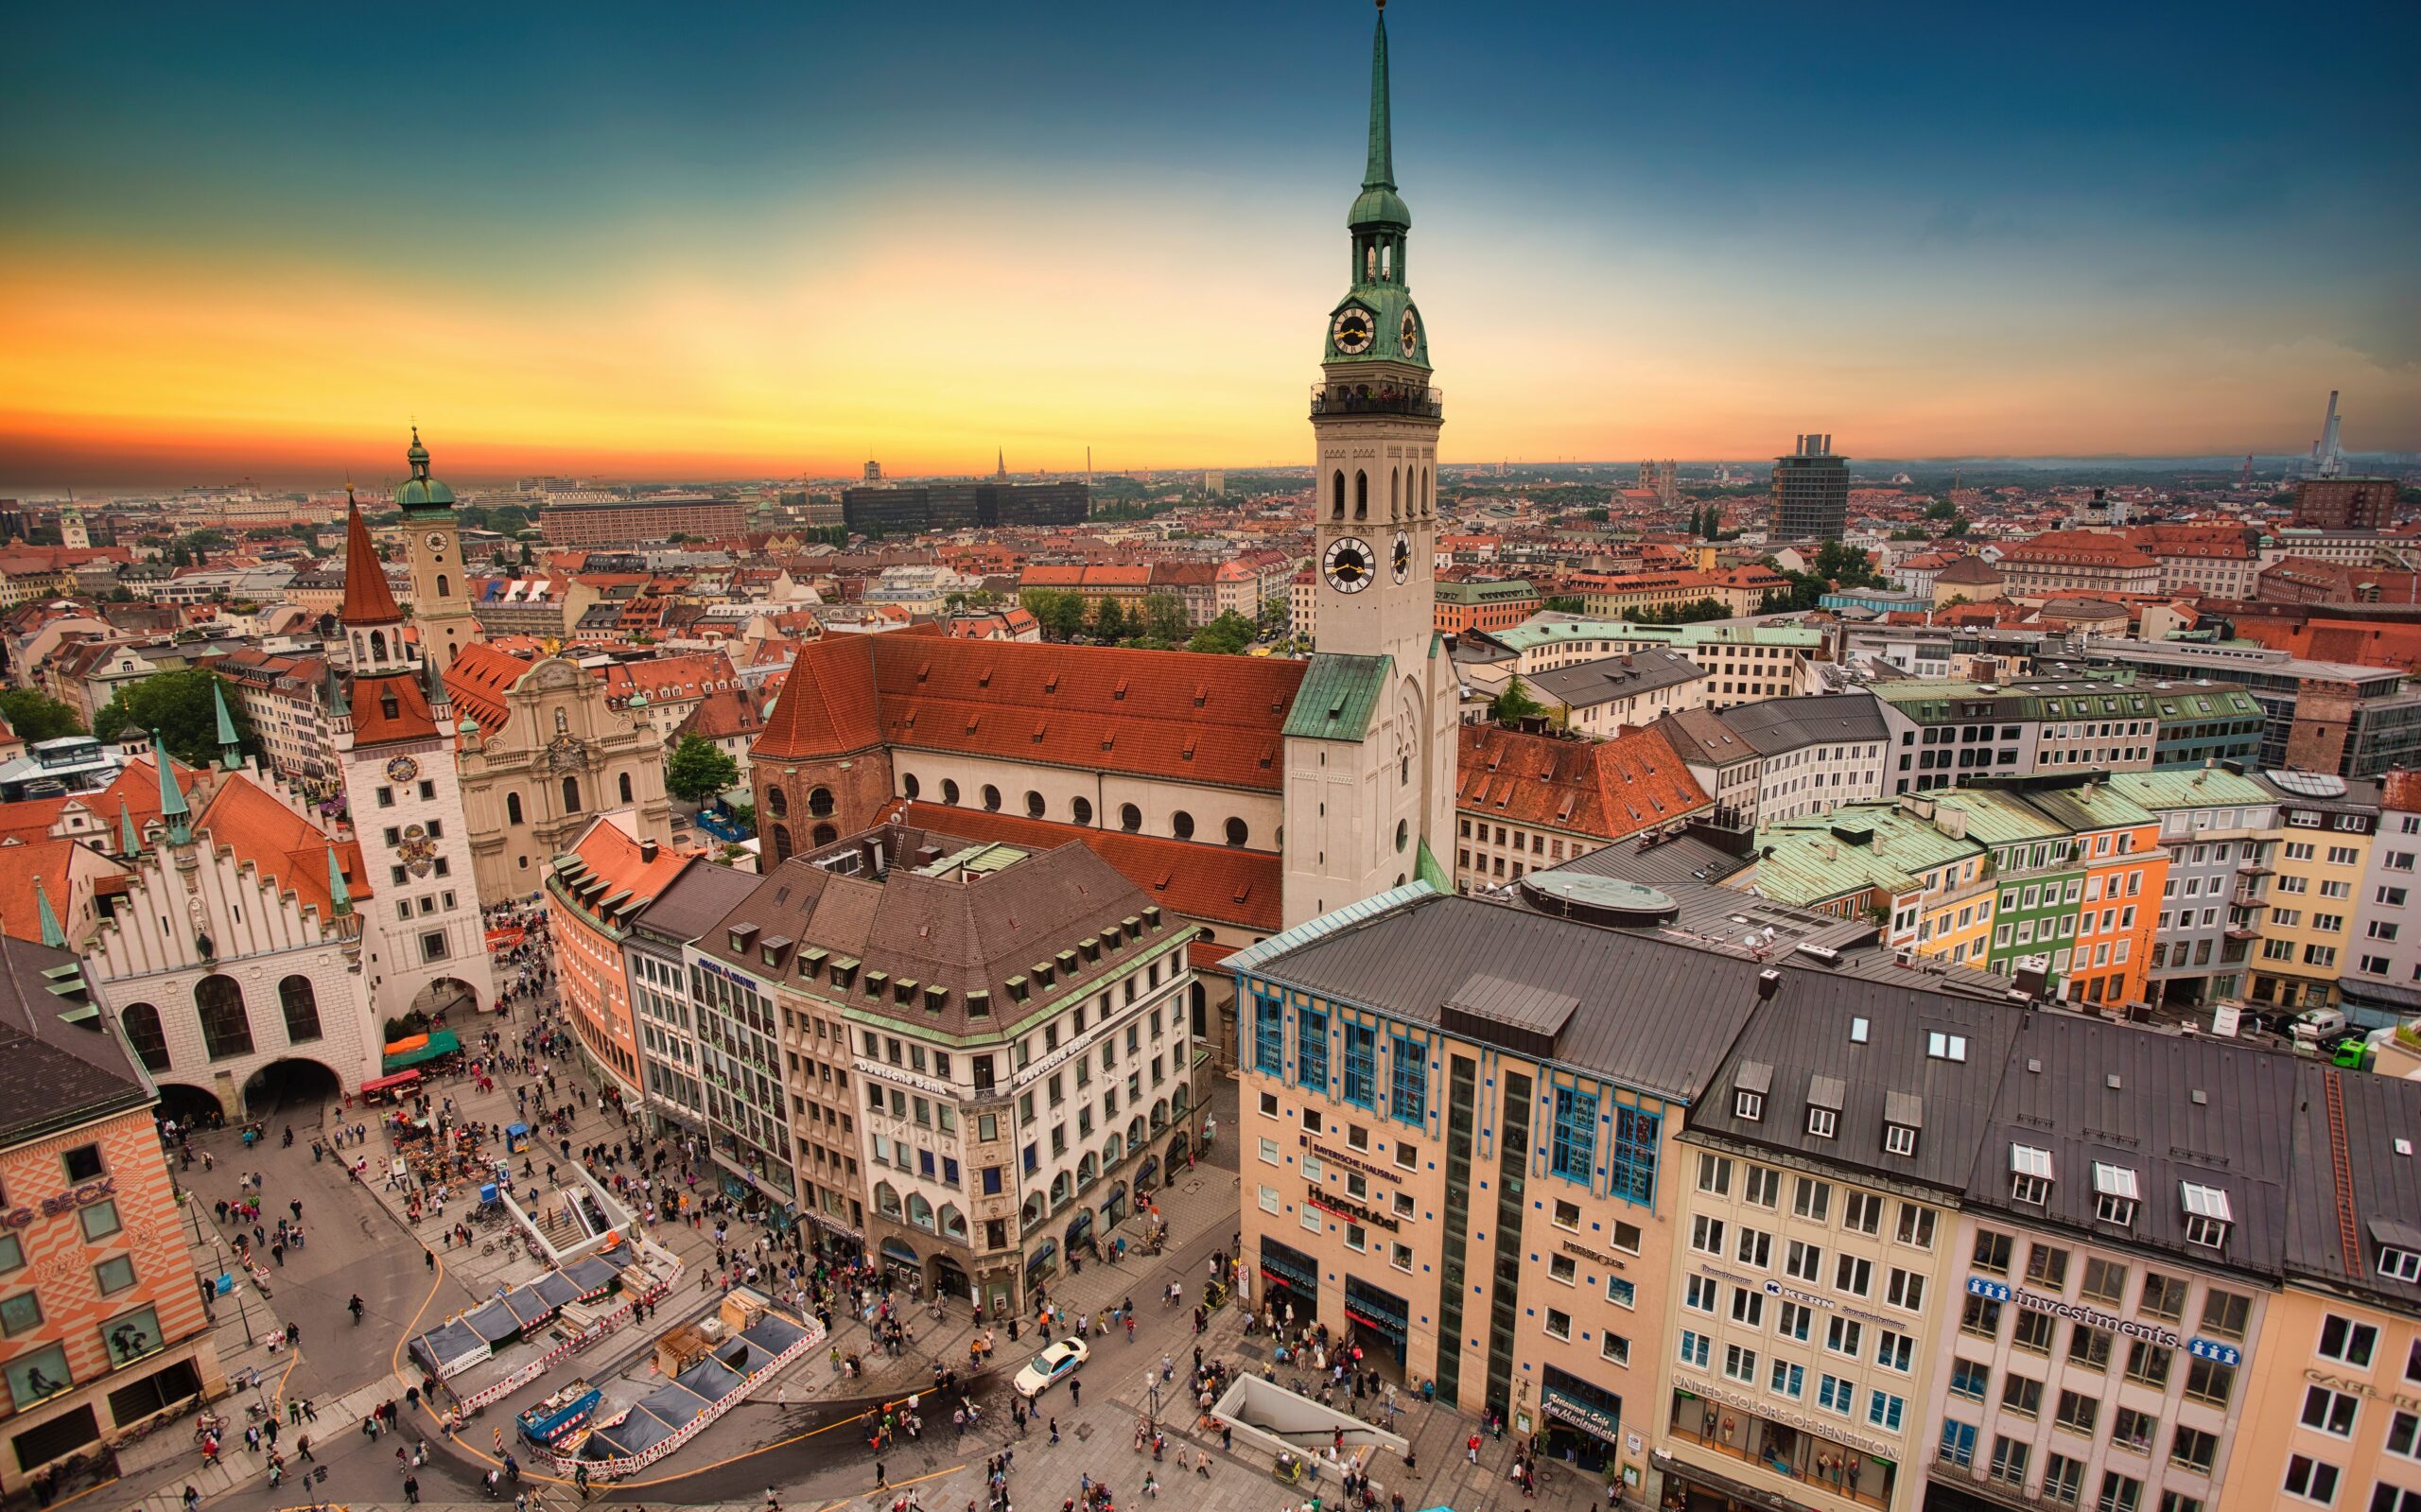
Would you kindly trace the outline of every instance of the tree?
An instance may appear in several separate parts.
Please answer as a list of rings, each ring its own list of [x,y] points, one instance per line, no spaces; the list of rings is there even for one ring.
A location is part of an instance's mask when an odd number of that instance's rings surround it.
[[[220,757],[215,692],[218,680],[214,672],[197,668],[156,674],[122,687],[96,718],[96,724],[105,739],[113,739],[129,726],[158,732],[169,755],[192,767],[208,764]],[[226,704],[236,733],[239,757],[256,754],[259,745],[239,701],[230,698]]]
[[[1143,637],[1173,645],[1185,641],[1191,633],[1188,616],[1181,600],[1173,594],[1158,593],[1145,595],[1138,614],[1130,623],[1130,629]]]
[[[1506,688],[1491,701],[1490,716],[1496,722],[1510,727],[1518,725],[1524,719],[1535,719],[1545,713],[1544,706],[1529,694],[1519,676],[1515,675],[1509,680]]]
[[[1021,590],[1019,601],[1033,615],[1047,639],[1061,642],[1071,641],[1084,630],[1087,616],[1085,602],[1079,594],[1067,590],[1037,588]]]
[[[1193,634],[1187,643],[1187,649],[1192,652],[1218,654],[1239,654],[1245,651],[1256,637],[1257,629],[1253,621],[1233,612],[1222,615]]]
[[[674,796],[689,803],[702,803],[738,782],[739,771],[734,759],[711,742],[696,735],[684,736],[666,764],[666,790]]]
[[[1946,521],[1955,517],[1959,512],[1955,503],[1948,499],[1937,499],[1928,504],[1924,513],[1925,518],[1938,521]]]
[[[1115,598],[1105,596],[1093,607],[1091,631],[1096,638],[1106,643],[1115,643],[1125,638],[1130,632],[1126,615]]]
[[[86,734],[84,727],[73,708],[36,690],[14,689],[0,693],[0,712],[21,739],[31,742]]]
[[[1554,596],[1543,600],[1542,610],[1549,612],[1582,615],[1587,613],[1585,600],[1577,596]]]
[[[1815,565],[1816,575],[1840,586],[1881,585],[1883,580],[1870,567],[1868,553],[1861,548],[1850,547],[1838,541],[1828,541],[1820,547]]]

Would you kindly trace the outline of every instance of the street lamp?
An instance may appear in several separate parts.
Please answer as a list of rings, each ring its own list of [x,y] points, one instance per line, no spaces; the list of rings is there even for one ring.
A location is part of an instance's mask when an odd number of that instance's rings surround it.
[[[1157,1370],[1147,1367],[1144,1378],[1147,1395],[1147,1435],[1156,1440],[1158,1435],[1157,1422],[1160,1386],[1160,1377]]]

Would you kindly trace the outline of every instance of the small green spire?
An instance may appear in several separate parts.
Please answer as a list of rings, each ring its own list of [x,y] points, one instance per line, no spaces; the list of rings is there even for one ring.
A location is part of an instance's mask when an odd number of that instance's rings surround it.
[[[213,686],[217,723],[218,741],[221,750],[221,763],[224,770],[235,771],[240,766],[239,740],[224,698],[224,682],[214,678]]]
[[[140,832],[131,816],[131,808],[122,796],[121,803],[122,835],[122,855],[130,859],[141,855],[143,848]]]
[[[37,897],[42,944],[51,948],[65,949],[69,943],[50,902],[41,878],[37,876],[33,881]]]
[[[167,826],[167,843],[176,845],[189,844],[192,840],[189,806],[173,774],[173,762],[157,729],[153,732],[154,755],[159,772],[163,818]]]
[[[1384,14],[1385,0],[1379,0],[1377,23],[1374,37],[1368,130],[1368,152],[1364,188],[1397,188],[1392,172],[1391,133],[1387,43]]]
[[[327,851],[329,877],[329,887],[335,916],[340,918],[350,915],[353,910],[348,889],[334,846],[330,845]]]

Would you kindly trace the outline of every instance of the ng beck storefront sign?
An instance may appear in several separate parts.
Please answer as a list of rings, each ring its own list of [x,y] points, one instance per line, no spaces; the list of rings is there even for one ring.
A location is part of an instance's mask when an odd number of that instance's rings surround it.
[[[2197,1337],[2183,1341],[2176,1331],[2161,1325],[2124,1318],[2085,1304],[2076,1303],[1982,1277],[1971,1276],[1965,1284],[1968,1294],[2076,1321],[2120,1336],[2144,1340],[2170,1348],[2184,1347],[2194,1357],[2234,1366],[2241,1364],[2241,1350],[2235,1346]]]
[[[0,1211],[0,1226],[19,1231],[28,1226],[39,1217],[53,1217],[78,1210],[114,1196],[114,1175],[98,1178],[45,1199],[41,1203]]]

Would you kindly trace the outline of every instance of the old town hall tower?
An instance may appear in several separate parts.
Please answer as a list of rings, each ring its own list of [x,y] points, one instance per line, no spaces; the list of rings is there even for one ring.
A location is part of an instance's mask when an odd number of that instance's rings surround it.
[[[1325,322],[1322,380],[1310,394],[1315,443],[1316,652],[1288,723],[1285,919],[1292,924],[1438,870],[1434,858],[1451,844],[1458,689],[1452,663],[1434,630],[1435,468],[1443,396],[1431,385],[1426,326],[1409,290],[1406,244],[1411,219],[1393,175],[1387,42],[1382,1],[1373,45],[1367,164],[1362,188],[1350,212],[1350,287]]]

